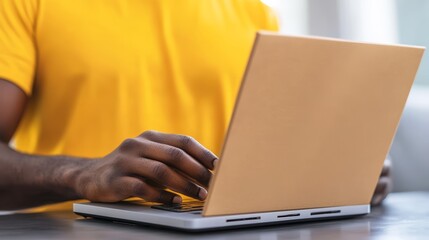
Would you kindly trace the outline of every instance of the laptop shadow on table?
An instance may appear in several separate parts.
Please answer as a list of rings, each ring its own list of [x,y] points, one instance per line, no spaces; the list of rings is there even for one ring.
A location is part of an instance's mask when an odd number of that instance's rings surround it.
[[[76,219],[74,223],[80,227],[91,228],[94,230],[106,231],[106,226],[109,232],[113,230],[118,234],[122,233],[130,235],[138,234],[139,236],[150,237],[157,239],[172,237],[176,239],[216,239],[228,237],[232,239],[236,238],[245,239],[277,239],[276,236],[281,236],[281,238],[308,239],[308,237],[315,234],[319,236],[324,235],[335,238],[351,231],[363,234],[362,237],[369,236],[370,230],[370,218],[365,217],[349,217],[342,219],[338,219],[319,221],[311,221],[282,224],[275,225],[243,227],[231,229],[223,229],[198,232],[185,232],[169,228],[162,227],[155,225],[137,224],[120,222],[109,220],[86,218]]]

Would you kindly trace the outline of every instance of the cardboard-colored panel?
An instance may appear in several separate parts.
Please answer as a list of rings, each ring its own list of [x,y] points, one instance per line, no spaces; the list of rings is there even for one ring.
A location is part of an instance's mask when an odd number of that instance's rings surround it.
[[[369,204],[371,198],[420,62],[424,49],[417,47],[361,43],[323,38],[285,36],[268,33],[258,33],[252,55],[247,68],[216,174],[213,179],[203,214],[207,216],[308,208]]]

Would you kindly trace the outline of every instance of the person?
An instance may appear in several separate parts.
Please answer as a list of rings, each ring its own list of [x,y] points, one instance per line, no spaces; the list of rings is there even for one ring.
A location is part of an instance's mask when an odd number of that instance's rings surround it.
[[[41,211],[70,207],[69,203],[57,205],[52,204],[73,200],[84,199],[100,202],[115,202],[131,197],[139,197],[149,201],[178,203],[182,201],[181,194],[202,200],[206,198],[208,186],[229,121],[246,62],[257,30],[278,30],[276,18],[269,8],[257,0],[154,1],[116,0],[109,1],[65,0],[1,0],[0,5],[0,190],[0,210],[26,209],[46,205]],[[376,205],[386,196],[388,187],[388,165],[375,193]]]

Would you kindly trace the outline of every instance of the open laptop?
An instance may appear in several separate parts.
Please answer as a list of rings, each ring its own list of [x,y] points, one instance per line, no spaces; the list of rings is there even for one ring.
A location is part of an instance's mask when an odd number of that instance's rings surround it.
[[[369,204],[423,54],[424,48],[408,46],[364,43],[325,38],[286,36],[273,33],[259,32],[256,37],[218,165],[210,186],[209,193],[204,205],[197,201],[185,202],[181,205],[164,205],[139,201],[127,201],[113,204],[101,203],[74,203],[74,213],[84,216],[143,224],[150,224],[190,231],[196,231],[291,222],[309,220],[338,218],[370,213]]]

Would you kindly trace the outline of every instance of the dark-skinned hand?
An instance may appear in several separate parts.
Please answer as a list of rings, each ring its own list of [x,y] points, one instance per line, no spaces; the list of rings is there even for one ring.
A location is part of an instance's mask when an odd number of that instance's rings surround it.
[[[104,158],[88,161],[87,166],[77,175],[75,185],[76,191],[83,198],[96,202],[116,202],[131,197],[139,197],[149,201],[165,203],[181,203],[181,196],[165,189],[167,188],[179,193],[198,199],[203,200],[207,197],[207,188],[212,175],[212,171],[218,159],[215,155],[191,137],[187,136],[161,133],[154,131],[147,131],[137,137],[125,140],[118,148]]]

